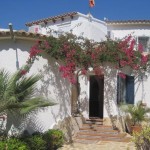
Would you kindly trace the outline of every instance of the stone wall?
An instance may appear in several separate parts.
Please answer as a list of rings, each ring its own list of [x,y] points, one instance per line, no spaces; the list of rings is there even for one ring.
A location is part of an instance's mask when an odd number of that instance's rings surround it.
[[[72,142],[74,137],[75,137],[77,132],[78,132],[80,127],[82,127],[83,122],[83,118],[82,116],[76,117],[75,117],[69,116],[71,117],[66,117],[63,121],[59,121],[57,125],[54,126],[54,129],[58,129],[62,131],[63,131],[65,139],[66,144],[67,143],[71,143]]]

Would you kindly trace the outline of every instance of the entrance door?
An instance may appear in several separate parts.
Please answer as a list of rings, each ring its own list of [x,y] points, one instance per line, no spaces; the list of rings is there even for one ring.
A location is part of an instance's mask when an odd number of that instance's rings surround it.
[[[93,75],[91,76],[90,77],[90,93],[89,108],[89,117],[96,117],[103,118],[103,106],[104,90],[104,76],[98,77],[100,76]]]

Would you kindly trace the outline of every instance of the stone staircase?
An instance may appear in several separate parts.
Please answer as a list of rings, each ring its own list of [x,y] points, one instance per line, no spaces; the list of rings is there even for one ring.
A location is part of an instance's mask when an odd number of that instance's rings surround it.
[[[95,143],[99,141],[107,141],[124,142],[130,142],[131,138],[127,137],[127,134],[125,133],[120,133],[119,130],[115,130],[111,127],[113,126],[107,126],[103,125],[103,120],[98,118],[92,118],[90,119],[86,119],[84,124],[82,126],[74,139],[74,142],[87,143]]]

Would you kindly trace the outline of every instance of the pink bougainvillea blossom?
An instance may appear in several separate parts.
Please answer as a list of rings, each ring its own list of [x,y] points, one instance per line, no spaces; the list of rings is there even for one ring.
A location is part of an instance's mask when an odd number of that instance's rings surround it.
[[[125,79],[126,77],[126,75],[124,73],[120,72],[118,74],[121,78]]]
[[[82,76],[83,75],[86,75],[87,73],[87,71],[84,67],[81,71]]]
[[[142,52],[144,51],[143,46],[140,42],[138,45],[138,48],[139,52],[143,53]]]
[[[22,71],[22,75],[26,73],[24,71],[28,72],[37,57],[39,57],[43,50],[49,54],[50,54],[50,57],[54,57],[56,60],[60,60],[63,61],[63,65],[60,65],[59,70],[60,71],[63,78],[68,79],[73,85],[77,81],[76,77],[76,73],[79,69],[80,70],[80,74],[85,75],[87,75],[89,68],[92,68],[94,73],[99,76],[103,75],[104,73],[104,69],[103,65],[106,61],[107,62],[114,64],[114,68],[119,70],[122,68],[127,66],[132,68],[133,70],[137,71],[140,69],[147,67],[147,66],[149,59],[149,55],[143,55],[143,47],[141,44],[137,44],[134,38],[130,35],[125,38],[119,41],[115,41],[111,40],[105,41],[98,43],[93,43],[89,41],[81,42],[81,44],[78,40],[77,43],[72,40],[70,40],[67,36],[66,40],[65,37],[60,39],[54,38],[53,37],[51,42],[50,40],[39,42],[41,41],[38,41],[31,47],[29,57],[26,63],[27,63],[28,67],[21,70]],[[118,75],[122,77],[122,78],[126,78],[126,75],[121,72]]]
[[[148,55],[142,55],[141,58],[141,62],[144,64],[146,64],[148,60]]]
[[[25,75],[27,72],[27,70],[21,70],[20,73],[21,75]]]
[[[20,71],[20,75],[23,76],[27,74],[27,71],[28,73],[31,67],[34,62],[34,61],[36,58],[37,57],[42,53],[40,52],[44,52],[41,50],[40,51],[38,47],[40,46],[38,44],[41,42],[37,41],[35,45],[30,48],[29,55],[28,59],[27,59],[25,67],[21,68]]]

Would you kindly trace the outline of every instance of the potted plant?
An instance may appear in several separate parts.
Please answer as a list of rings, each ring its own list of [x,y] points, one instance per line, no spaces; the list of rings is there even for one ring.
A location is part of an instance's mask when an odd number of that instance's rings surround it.
[[[122,105],[121,108],[126,114],[127,115],[129,115],[132,125],[131,123],[131,130],[132,134],[134,132],[140,132],[142,128],[142,122],[146,121],[147,122],[149,120],[147,114],[148,113],[150,112],[150,108],[149,108],[145,106],[143,106],[141,101],[140,101],[135,105],[130,104],[128,105]]]

